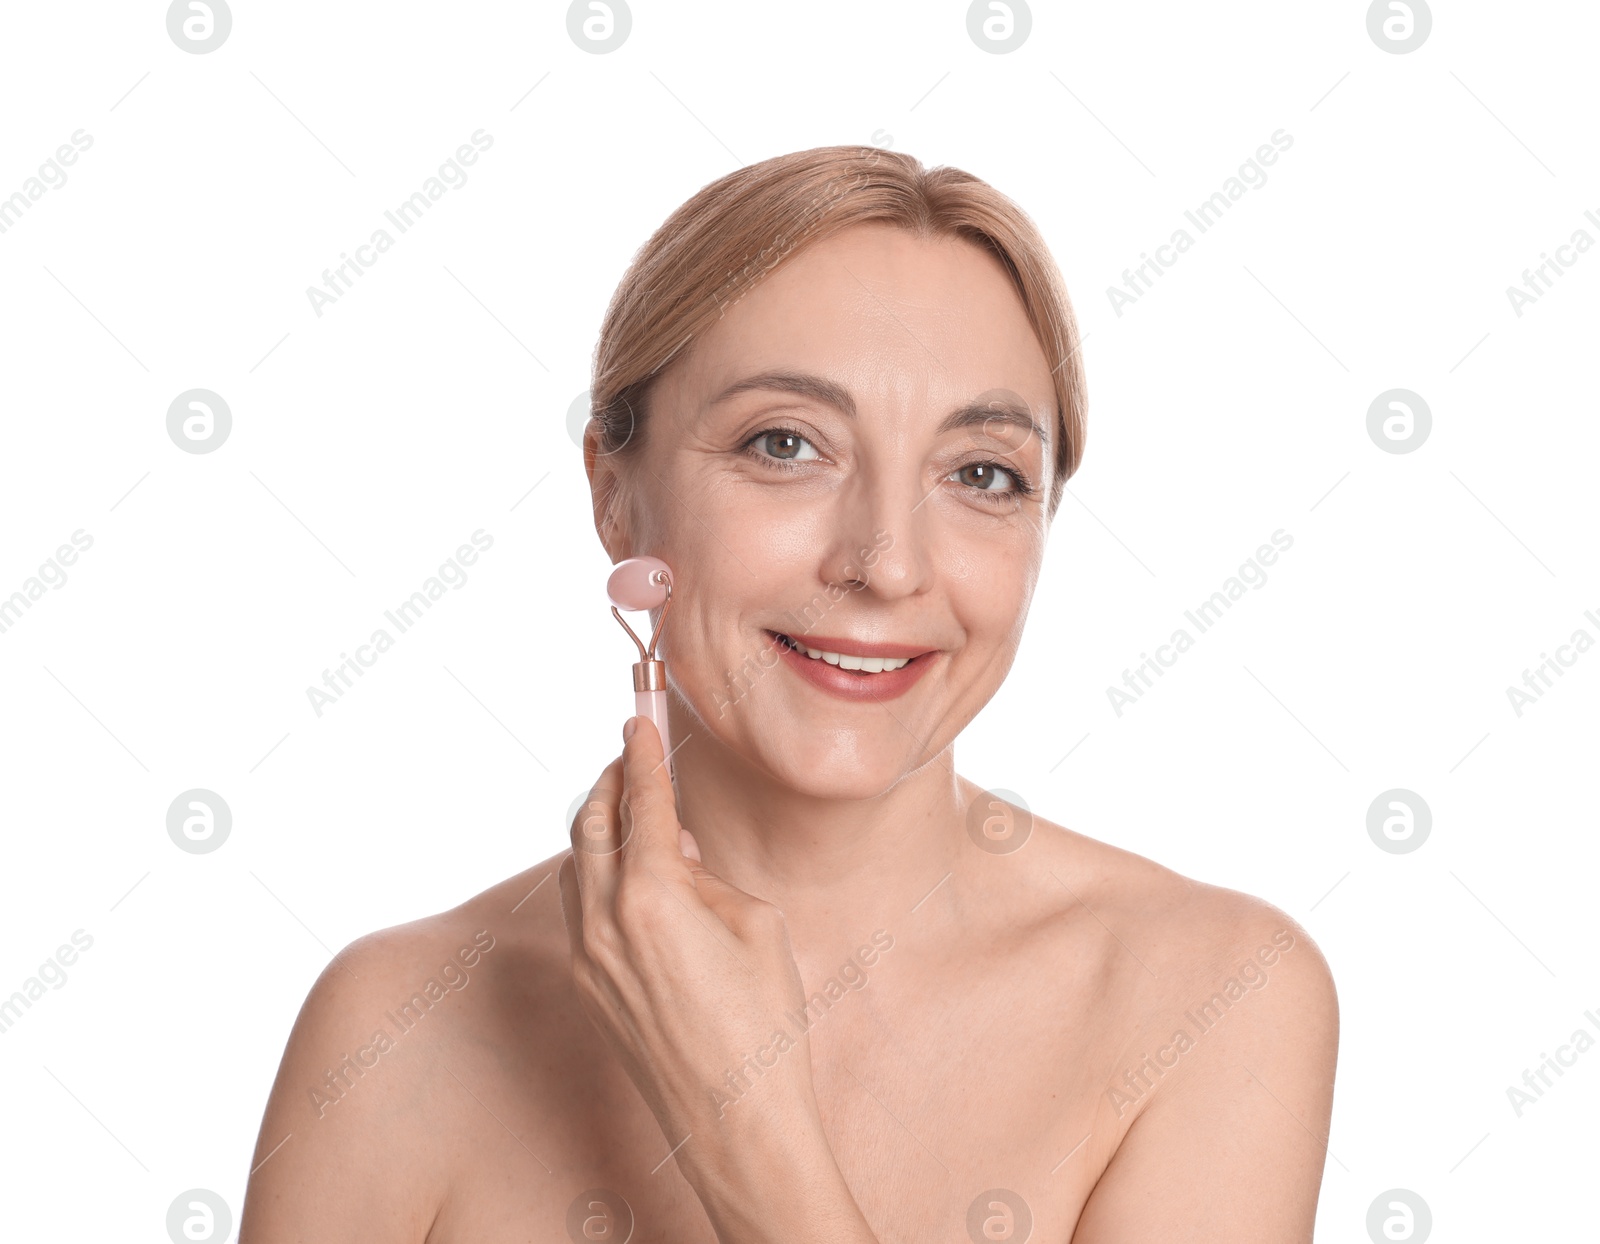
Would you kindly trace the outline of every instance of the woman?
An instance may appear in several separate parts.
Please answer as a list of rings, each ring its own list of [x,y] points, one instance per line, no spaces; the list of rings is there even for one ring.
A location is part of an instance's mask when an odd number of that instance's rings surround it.
[[[602,325],[585,446],[597,531],[609,557],[662,556],[677,584],[660,645],[672,682],[673,790],[655,726],[641,717],[570,829],[574,847],[444,913],[358,939],[316,981],[291,1035],[260,1133],[240,1241],[851,1241],[1309,1241],[1331,1108],[1338,1011],[1328,967],[1304,931],[1275,908],[1030,816],[954,773],[952,744],[1011,668],[1061,490],[1083,453],[1085,402],[1075,320],[1048,249],[1025,214],[971,175],[869,147],[807,150],[744,168],[702,189],[637,254]]]

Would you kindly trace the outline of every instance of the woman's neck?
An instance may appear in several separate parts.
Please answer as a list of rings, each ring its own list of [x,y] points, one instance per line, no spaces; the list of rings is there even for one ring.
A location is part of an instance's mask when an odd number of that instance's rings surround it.
[[[841,942],[856,943],[876,929],[895,930],[917,910],[929,917],[954,902],[961,878],[951,876],[971,864],[972,847],[965,833],[966,801],[953,768],[953,748],[946,749],[884,792],[872,798],[824,798],[799,791],[751,765],[706,735],[703,728],[673,756],[680,823],[694,835],[705,866],[728,882],[784,911],[797,961],[832,956]]]

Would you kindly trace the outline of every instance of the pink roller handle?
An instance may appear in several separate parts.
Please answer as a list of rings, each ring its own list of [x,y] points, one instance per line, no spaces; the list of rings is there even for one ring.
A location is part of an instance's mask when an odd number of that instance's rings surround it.
[[[672,747],[668,725],[667,694],[664,690],[635,692],[636,708],[637,715],[647,717],[655,724],[661,739],[665,767],[669,782],[673,777],[671,757]]]

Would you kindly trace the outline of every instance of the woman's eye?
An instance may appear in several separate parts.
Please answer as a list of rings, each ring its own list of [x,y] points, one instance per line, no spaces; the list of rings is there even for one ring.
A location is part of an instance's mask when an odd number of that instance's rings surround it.
[[[992,492],[1004,492],[1017,491],[1019,487],[1018,481],[1013,473],[995,463],[982,462],[969,464],[958,469],[948,478],[957,479],[981,491]],[[1007,486],[1000,486],[995,481],[1004,479]]]
[[[748,444],[762,448],[763,455],[782,461],[814,460],[821,457],[806,438],[792,431],[781,429],[773,429],[756,434]]]

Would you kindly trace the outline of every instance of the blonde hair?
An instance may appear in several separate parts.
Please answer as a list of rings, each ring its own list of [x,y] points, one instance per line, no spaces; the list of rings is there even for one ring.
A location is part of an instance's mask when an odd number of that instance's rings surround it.
[[[744,167],[705,186],[674,211],[634,256],[606,311],[592,363],[591,414],[599,425],[601,451],[613,453],[636,447],[646,422],[645,403],[655,380],[683,347],[723,315],[761,276],[801,249],[855,224],[872,221],[903,227],[922,239],[960,237],[990,251],[1009,273],[1052,371],[1056,398],[1055,471],[1047,512],[1054,515],[1066,483],[1081,462],[1086,434],[1086,388],[1077,323],[1058,268],[1034,222],[1008,198],[966,171],[946,166],[927,169],[913,156],[863,145],[839,145],[794,152]]]

